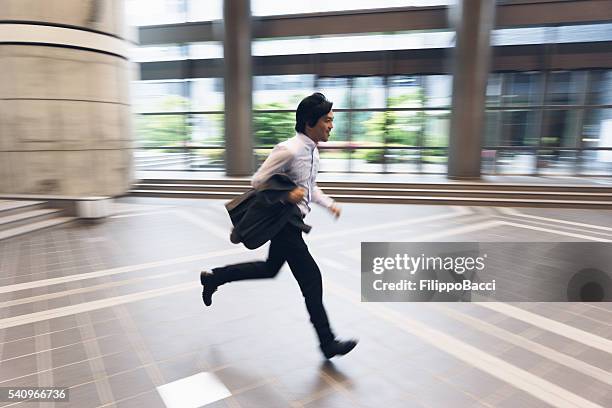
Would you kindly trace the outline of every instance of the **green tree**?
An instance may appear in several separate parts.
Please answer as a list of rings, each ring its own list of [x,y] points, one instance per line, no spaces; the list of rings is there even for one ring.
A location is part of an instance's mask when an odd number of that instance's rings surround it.
[[[166,114],[162,115],[143,115],[139,122],[141,141],[148,146],[180,146],[190,140],[191,131],[185,115],[179,115]],[[189,110],[189,103],[188,99],[174,95],[166,97],[159,105],[158,111],[162,112],[185,111]]]
[[[418,141],[419,135],[423,130],[425,115],[423,111],[387,111],[373,113],[365,123],[366,133],[366,140],[378,143],[390,145],[415,146]],[[417,88],[414,92],[387,98],[387,106],[395,108],[422,107],[424,96],[421,88]],[[384,150],[379,149],[366,152],[366,161],[371,162],[379,163],[383,161]]]
[[[267,112],[255,112],[253,116],[253,124],[256,144],[267,146],[271,146],[276,144],[291,137],[295,132],[294,128],[295,124],[295,114],[292,112],[277,112],[273,113]],[[287,109],[287,107],[280,103],[270,103],[266,104],[259,104],[255,106],[255,110],[278,110]]]
[[[423,112],[399,111],[387,111],[383,112],[376,112],[364,123],[367,131],[367,138],[373,141],[380,142],[386,142],[389,144],[399,144],[411,146],[416,144],[419,132],[422,130],[424,116]],[[413,93],[401,95],[396,97],[389,97],[387,101],[388,106],[397,108],[422,106],[422,90],[420,89]]]

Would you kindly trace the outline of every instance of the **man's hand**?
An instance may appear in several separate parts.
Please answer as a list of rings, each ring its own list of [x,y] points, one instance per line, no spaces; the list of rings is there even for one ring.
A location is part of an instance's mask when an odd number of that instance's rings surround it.
[[[296,188],[288,193],[288,195],[287,200],[292,203],[296,204],[301,201],[304,197],[305,195],[305,191],[304,189],[300,187],[296,187]]]
[[[338,205],[334,204],[330,207],[329,208],[330,212],[336,217],[334,218],[339,218],[341,214],[341,209]]]

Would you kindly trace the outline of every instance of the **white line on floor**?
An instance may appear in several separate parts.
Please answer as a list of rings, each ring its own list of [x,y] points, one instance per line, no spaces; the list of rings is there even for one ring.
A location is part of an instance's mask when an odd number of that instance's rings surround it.
[[[523,213],[513,208],[498,207],[499,211],[508,215],[521,217],[534,219],[556,223],[571,225],[589,228],[594,229],[598,229],[612,232],[612,228],[598,225],[577,222],[546,217],[532,215]]]
[[[399,227],[416,224],[419,224],[432,221],[458,217],[472,214],[474,212],[467,207],[456,207],[454,206],[450,207],[454,212],[433,215],[417,218],[417,217],[402,221],[400,220],[384,223],[379,223],[372,225],[350,229],[343,229],[339,231],[313,236],[309,241],[313,241],[350,235],[354,236],[357,234],[379,230],[397,229]]]
[[[111,282],[74,289],[40,295],[12,300],[0,304],[0,308],[41,301],[53,299],[71,295],[87,293],[99,290],[118,287],[152,279],[156,279],[188,273],[194,271],[186,270],[157,274]]]
[[[443,351],[515,387],[528,393],[550,405],[560,408],[603,408],[603,407],[552,383],[472,346],[408,317],[404,316],[393,310],[380,304],[370,303],[362,303],[358,294],[326,281],[327,288],[335,294],[365,308],[371,313],[393,324],[397,327],[417,337]]]
[[[568,325],[536,314],[514,306],[505,303],[493,302],[479,302],[475,304],[481,307],[486,308],[513,318],[523,321],[532,325],[546,330],[596,349],[612,354],[612,341],[580,329]]]
[[[499,223],[503,225],[507,225],[522,228],[528,229],[555,234],[562,235],[570,237],[575,238],[600,242],[612,242],[611,240],[593,236],[573,233],[569,232],[546,228],[523,224],[507,221],[501,221],[500,219]]]
[[[16,291],[69,282],[106,276],[158,267],[198,261],[231,255],[246,254],[250,256],[257,255],[257,252],[248,251],[241,246],[232,249],[210,252],[205,254],[188,256],[168,259],[140,264],[131,265],[103,270],[68,276],[38,280],[34,281],[3,286],[0,286],[0,293],[7,293]]]
[[[228,226],[223,228],[213,223],[206,220],[199,215],[183,210],[176,209],[174,212],[177,216],[205,230],[207,234],[212,234],[221,239],[229,243],[229,238],[231,230],[231,227]]]
[[[173,210],[169,209],[166,209],[168,210],[160,210],[144,212],[131,213],[118,215],[113,215],[109,217],[114,219],[125,218],[140,216],[155,215],[165,213],[169,213]]]
[[[522,348],[550,360],[598,380],[612,386],[612,377],[611,373],[580,360],[513,333],[484,321],[454,310],[443,304],[432,304],[434,308],[457,320],[469,325],[481,332],[483,332],[509,343]]]
[[[190,282],[142,292],[126,295],[114,297],[67,306],[8,318],[0,319],[0,329],[22,325],[55,318],[81,313],[126,303],[148,299],[156,297],[193,289],[200,287],[199,282]]]
[[[495,227],[500,225],[502,221],[492,220],[476,224],[447,229],[426,234],[410,236],[410,241],[417,242],[430,241],[434,239],[448,237],[454,235],[467,233]],[[343,254],[355,260],[361,260],[361,248],[357,250],[344,251]],[[478,216],[477,219],[484,219],[490,216]]]

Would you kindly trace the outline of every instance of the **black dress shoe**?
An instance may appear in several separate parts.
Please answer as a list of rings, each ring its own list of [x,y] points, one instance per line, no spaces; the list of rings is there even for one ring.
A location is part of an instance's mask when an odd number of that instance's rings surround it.
[[[338,355],[344,355],[348,353],[355,348],[357,344],[357,340],[353,340],[343,341],[334,340],[334,341],[325,345],[321,345],[321,349],[325,357],[328,359],[332,358]]]
[[[217,290],[218,285],[214,278],[214,274],[210,272],[206,271],[202,271],[200,275],[200,281],[203,286],[202,297],[203,301],[206,306],[211,306],[212,302],[212,297],[213,293]]]

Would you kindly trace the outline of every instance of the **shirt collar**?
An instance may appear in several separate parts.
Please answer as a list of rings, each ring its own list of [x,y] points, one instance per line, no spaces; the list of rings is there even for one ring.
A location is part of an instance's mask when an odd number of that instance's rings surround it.
[[[310,150],[312,150],[317,147],[316,143],[306,135],[300,132],[297,132],[296,135]]]

